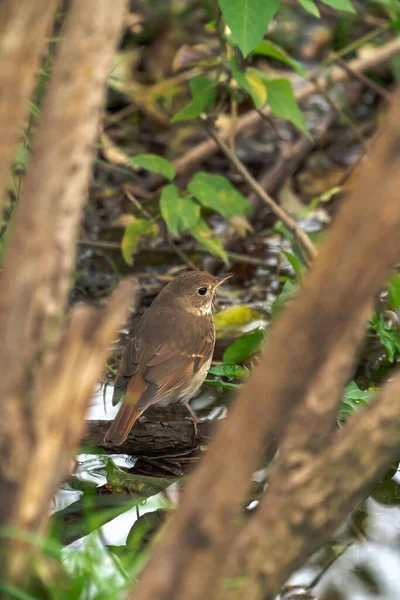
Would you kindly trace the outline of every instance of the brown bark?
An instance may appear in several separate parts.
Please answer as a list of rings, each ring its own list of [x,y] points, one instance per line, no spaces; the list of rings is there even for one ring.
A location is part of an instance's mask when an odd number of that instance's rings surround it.
[[[29,106],[28,101],[33,89],[41,55],[45,45],[45,35],[49,32],[50,26],[57,4],[56,0],[3,0],[0,4],[0,129],[1,133],[0,142],[0,215],[3,207],[3,193],[7,180],[7,176],[14,156],[16,144],[22,133],[24,116],[27,114]]]
[[[87,421],[85,435],[81,442],[81,447],[95,447],[103,448],[114,453],[129,454],[137,456],[155,456],[176,455],[194,450],[199,447],[208,444],[217,423],[207,420],[198,423],[198,434],[195,438],[193,424],[187,421],[166,421],[159,422],[147,421],[143,424],[136,423],[123,444],[119,446],[113,447],[104,443],[104,437],[110,425],[109,420]]]
[[[110,343],[123,320],[132,297],[132,286],[123,286],[105,313],[106,321],[90,308],[77,307],[65,336],[60,333],[74,258],[80,215],[85,196],[106,81],[124,13],[125,0],[117,0],[111,4],[105,0],[75,0],[71,6],[45,101],[29,167],[10,232],[1,284],[0,307],[0,395],[3,419],[0,424],[0,452],[3,458],[0,468],[0,523],[17,529],[40,530],[45,524],[50,499],[57,484],[68,473],[68,463],[83,431],[83,418],[89,396],[98,377]],[[28,558],[21,552],[2,552],[8,577],[17,579],[25,570]],[[18,2],[19,10],[27,3]]]
[[[335,531],[345,518],[371,491],[376,480],[389,466],[400,458],[400,376],[398,372],[396,378],[384,387],[369,407],[354,415],[342,431],[335,436],[333,443],[314,456],[312,461],[301,465],[296,470],[275,473],[257,512],[240,536],[232,552],[236,568],[240,565],[240,571],[231,570],[230,575],[240,575],[237,587],[228,593],[225,588],[219,596],[225,600],[238,600],[245,598],[251,600],[266,600],[274,597],[291,573],[303,564]]]
[[[305,279],[303,288],[298,297],[272,329],[265,352],[248,383],[238,395],[226,422],[222,423],[205,459],[189,482],[180,506],[148,563],[132,596],[147,600],[160,597],[191,600],[209,597],[222,570],[235,529],[234,523],[248,490],[250,476],[257,463],[264,437],[281,434],[290,409],[304,401],[309,390],[313,388],[329,356],[330,349],[338,344],[359,313],[363,311],[397,259],[399,252],[400,205],[397,201],[400,172],[399,140],[400,136],[400,94],[396,94],[392,108],[369,161],[365,166],[358,189],[342,209],[318,258]]]

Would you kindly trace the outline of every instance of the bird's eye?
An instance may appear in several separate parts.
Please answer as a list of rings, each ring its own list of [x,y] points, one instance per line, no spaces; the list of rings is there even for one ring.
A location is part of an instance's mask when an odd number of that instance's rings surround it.
[[[206,287],[202,287],[198,289],[198,294],[203,296],[204,295],[207,293],[207,289]]]

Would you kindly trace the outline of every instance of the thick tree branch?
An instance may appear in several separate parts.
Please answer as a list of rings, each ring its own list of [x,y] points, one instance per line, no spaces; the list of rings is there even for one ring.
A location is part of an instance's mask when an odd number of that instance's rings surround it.
[[[111,4],[105,0],[73,0],[45,101],[29,167],[11,228],[5,258],[0,299],[0,393],[3,415],[0,427],[0,451],[4,459],[0,467],[0,525],[39,531],[46,522],[49,501],[57,484],[68,472],[68,463],[82,433],[86,405],[106,355],[108,346],[122,322],[132,298],[132,288],[125,286],[110,303],[105,322],[91,309],[77,307],[66,335],[62,336],[60,332],[74,257],[74,251],[81,209],[84,201],[107,77],[124,14],[125,0],[117,0]],[[23,574],[28,560],[22,552],[2,552],[1,561],[8,561],[3,571],[13,580]],[[24,10],[25,2],[18,2],[19,10]]]
[[[40,58],[45,45],[45,36],[49,31],[52,20],[57,4],[56,0],[3,0],[0,4],[0,129],[1,133],[0,142],[0,215],[3,207],[4,190],[17,143],[22,133],[24,116],[28,111],[28,101],[33,89]]]
[[[392,463],[400,459],[400,376],[398,372],[396,378],[384,387],[369,407],[355,414],[341,432],[336,434],[334,442],[314,456],[313,460],[290,472],[272,474],[268,489],[255,516],[240,536],[238,543],[230,555],[235,558],[236,566],[240,565],[239,580],[247,583],[243,586],[239,585],[227,595],[225,588],[220,598],[232,600],[245,598],[251,600],[266,600],[274,597],[291,573],[318,549],[343,521],[346,517],[370,492],[377,479]]]
[[[226,421],[221,426],[210,446],[207,456],[188,483],[179,509],[171,520],[164,536],[156,548],[132,596],[145,600],[155,599],[162,595],[179,600],[199,599],[209,596],[223,567],[235,528],[235,520],[246,497],[251,474],[257,463],[265,438],[281,434],[289,412],[294,406],[301,403],[315,384],[332,348],[339,342],[358,314],[365,308],[397,259],[400,249],[398,232],[400,225],[400,205],[397,200],[400,177],[400,94],[397,94],[381,135],[377,139],[370,160],[366,164],[357,190],[342,209],[318,258],[306,277],[301,292],[271,330],[265,352],[248,383],[239,394]]]

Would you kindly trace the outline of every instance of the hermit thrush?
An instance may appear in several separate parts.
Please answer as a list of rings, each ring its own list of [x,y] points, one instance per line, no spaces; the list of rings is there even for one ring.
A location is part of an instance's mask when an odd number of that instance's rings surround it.
[[[197,424],[198,420],[188,401],[196,394],[203,382],[211,363],[215,342],[215,333],[212,315],[213,303],[217,288],[232,275],[215,277],[205,272],[193,271],[184,273],[173,280],[162,290],[140,320],[132,338],[126,347],[116,379],[112,403],[114,405],[123,400],[121,407],[106,435],[106,442],[115,445],[122,444],[135,422],[149,406],[163,407],[173,402],[181,402],[187,407],[192,416],[193,424]]]

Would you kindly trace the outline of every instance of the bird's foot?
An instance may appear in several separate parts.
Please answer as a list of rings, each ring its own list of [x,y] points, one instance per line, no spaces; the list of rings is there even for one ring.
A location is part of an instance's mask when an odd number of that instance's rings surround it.
[[[200,421],[196,414],[188,402],[185,405],[188,411],[190,412],[191,416],[189,417],[185,417],[185,420],[191,421],[193,425],[194,430],[195,440],[198,436],[198,424]]]
[[[142,416],[138,418],[137,421],[143,428],[146,428],[146,423],[151,421],[151,420],[144,416]]]

